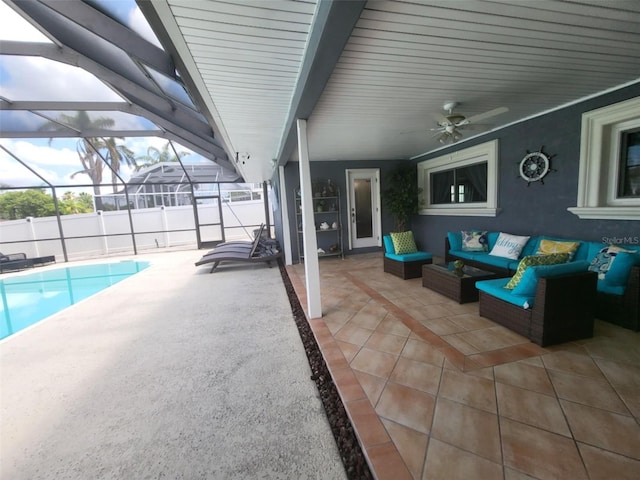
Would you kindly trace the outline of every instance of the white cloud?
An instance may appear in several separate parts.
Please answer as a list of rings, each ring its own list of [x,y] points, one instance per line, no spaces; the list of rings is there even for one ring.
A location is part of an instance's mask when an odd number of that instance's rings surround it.
[[[71,180],[71,174],[79,170],[81,166],[76,151],[69,148],[56,149],[50,146],[37,145],[21,139],[3,139],[2,144],[8,150],[46,180],[54,185],[88,183],[88,177],[79,175]],[[38,186],[46,183],[3,150],[0,150],[0,170],[3,174],[0,178],[0,183],[12,186]]]
[[[49,39],[16,12],[3,1],[0,1],[0,40],[31,42],[41,42],[52,43]]]
[[[0,91],[2,95],[10,100],[34,100],[57,101],[124,101],[121,97],[94,76],[83,69],[40,57],[4,56],[2,60],[4,69],[7,73],[0,81]]]

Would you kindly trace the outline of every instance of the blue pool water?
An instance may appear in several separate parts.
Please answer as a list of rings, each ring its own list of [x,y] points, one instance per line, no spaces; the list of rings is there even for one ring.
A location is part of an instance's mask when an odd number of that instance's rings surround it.
[[[38,271],[30,274],[11,277],[0,280],[0,339],[7,337],[38,322],[43,319],[143,270],[149,266],[149,262],[139,261],[123,261],[121,262],[76,266],[57,269]]]

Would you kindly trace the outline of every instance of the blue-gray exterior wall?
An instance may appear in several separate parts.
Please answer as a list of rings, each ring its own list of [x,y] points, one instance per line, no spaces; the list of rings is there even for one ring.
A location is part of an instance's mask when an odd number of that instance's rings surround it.
[[[640,221],[602,220],[581,219],[568,211],[568,207],[576,206],[577,197],[582,113],[640,95],[639,83],[497,131],[420,158],[416,163],[495,139],[499,139],[499,168],[498,201],[500,213],[495,217],[437,216],[415,215],[410,222],[420,248],[439,256],[444,256],[444,239],[447,232],[465,229],[481,229],[527,235],[543,234],[594,241],[608,240],[615,242],[625,240],[640,241]],[[341,161],[311,162],[311,175],[313,180],[325,180],[329,178],[339,186],[341,191],[342,237],[345,254],[362,253],[378,249],[360,249],[354,252],[348,250],[348,213],[346,209],[346,188],[345,169],[379,168],[381,173],[381,190],[384,190],[385,177],[401,160],[363,161]],[[537,182],[529,185],[519,177],[518,168],[521,158],[529,151],[538,151],[543,145],[545,153],[552,155],[551,166],[553,170],[544,178],[544,184]],[[284,169],[288,192],[279,192],[280,201],[287,200],[289,209],[290,232],[294,262],[298,257],[298,241],[295,229],[294,191],[299,184],[298,162],[289,162]],[[382,233],[390,232],[394,222],[382,201]],[[280,221],[276,220],[278,238],[285,234]]]
[[[568,207],[575,207],[577,199],[582,113],[640,95],[640,83],[632,86],[523,122],[471,141],[420,159],[421,161],[498,138],[499,142],[499,168],[498,201],[500,213],[495,217],[435,216],[417,215],[412,222],[414,233],[433,254],[441,257],[444,253],[444,239],[447,232],[474,228],[526,235],[544,234],[561,237],[598,241],[609,239],[615,242],[623,239],[640,241],[640,221],[634,221],[581,219],[567,210]],[[528,185],[518,174],[519,163],[527,151],[537,151],[544,145],[544,152],[553,155],[551,162],[552,171],[544,178],[544,184],[537,182]]]
[[[342,231],[342,242],[344,254],[361,253],[381,250],[377,248],[365,248],[354,251],[348,249],[348,224],[349,218],[347,210],[347,200],[346,169],[379,169],[382,186],[386,175],[402,160],[394,161],[364,161],[311,161],[310,170],[312,181],[325,181],[329,179],[340,188],[340,204]],[[286,199],[288,207],[291,230],[292,253],[294,262],[298,260],[298,240],[295,228],[296,223],[294,191],[299,185],[299,162],[289,162],[285,168],[285,177],[287,186]],[[383,232],[389,232],[393,225],[393,219],[383,206],[381,216]]]

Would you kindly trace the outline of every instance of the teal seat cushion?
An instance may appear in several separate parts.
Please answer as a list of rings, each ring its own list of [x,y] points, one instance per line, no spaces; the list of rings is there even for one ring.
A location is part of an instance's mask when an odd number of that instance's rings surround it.
[[[483,254],[476,254],[473,259],[474,260],[496,267],[508,269],[513,260],[505,257],[500,257],[488,254],[487,252]]]
[[[383,239],[385,250],[385,252],[388,253],[395,254],[395,249],[390,235],[385,235],[384,234]]]
[[[514,294],[513,291],[504,288],[510,278],[501,278],[499,279],[483,280],[475,283],[477,289],[511,304],[524,308],[529,308],[533,305],[534,295],[527,296]]]
[[[610,267],[604,278],[604,283],[613,286],[625,287],[632,267],[636,265],[640,265],[640,253],[631,253],[621,252],[616,255],[615,260],[611,262]]]
[[[459,231],[457,232],[449,232],[447,233],[447,237],[449,241],[450,251],[461,251],[462,249],[462,239],[461,232]]]
[[[625,286],[614,286],[608,283],[603,279],[598,279],[597,284],[597,291],[602,293],[619,296],[623,296],[625,292]]]
[[[395,261],[404,262],[408,262],[426,260],[432,259],[432,254],[428,252],[414,252],[406,254],[399,255],[397,254],[385,253],[385,257]]]
[[[526,269],[520,281],[515,287],[512,292],[514,295],[535,296],[537,284],[539,279],[582,272],[587,272],[590,263],[586,261],[575,261],[573,262],[550,265],[532,266]]]
[[[476,252],[467,252],[460,250],[450,250],[450,253],[454,255],[463,259],[473,260],[475,256],[477,256]]]

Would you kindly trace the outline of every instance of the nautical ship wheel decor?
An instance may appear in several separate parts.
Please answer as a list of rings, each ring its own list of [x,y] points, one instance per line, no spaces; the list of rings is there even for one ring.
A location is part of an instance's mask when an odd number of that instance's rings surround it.
[[[526,181],[528,186],[533,182],[541,181],[539,182],[544,185],[544,177],[551,171],[550,160],[556,155],[550,155],[543,152],[543,147],[541,147],[539,151],[533,152],[528,151],[519,164],[519,176]]]

